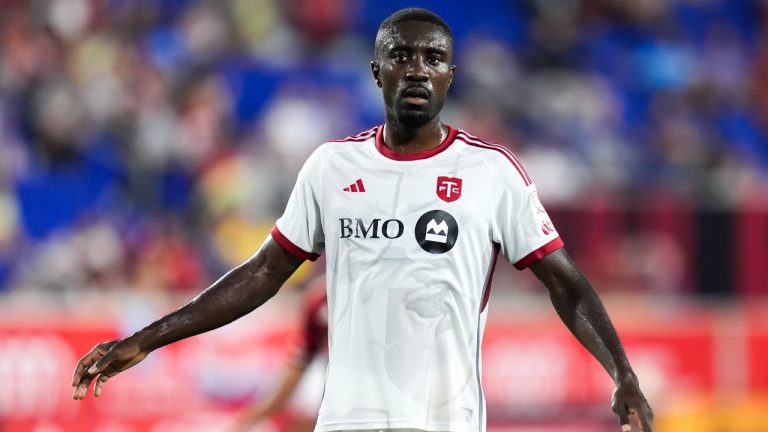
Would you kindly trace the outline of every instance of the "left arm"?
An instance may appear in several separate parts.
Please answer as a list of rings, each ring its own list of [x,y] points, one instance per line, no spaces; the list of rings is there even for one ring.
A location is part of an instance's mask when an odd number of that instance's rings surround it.
[[[616,331],[598,295],[564,249],[561,248],[530,265],[531,270],[548,289],[553,306],[564,323],[585,348],[590,351],[612,377],[615,384],[612,400],[612,408],[618,417],[624,431],[631,431],[630,416],[636,417],[642,432],[652,432],[653,413],[640,388],[638,380],[630,365]]]

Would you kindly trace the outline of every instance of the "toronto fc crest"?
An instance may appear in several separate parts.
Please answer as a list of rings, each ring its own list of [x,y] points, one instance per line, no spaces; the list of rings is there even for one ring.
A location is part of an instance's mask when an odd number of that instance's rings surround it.
[[[438,176],[437,180],[436,193],[439,198],[447,202],[452,202],[460,198],[462,190],[462,179],[454,177],[442,176]]]

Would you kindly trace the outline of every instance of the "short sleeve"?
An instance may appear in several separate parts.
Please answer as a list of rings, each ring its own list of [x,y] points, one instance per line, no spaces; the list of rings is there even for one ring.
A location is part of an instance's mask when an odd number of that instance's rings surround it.
[[[283,214],[276,222],[271,232],[272,238],[286,250],[300,259],[316,260],[324,250],[324,235],[322,223],[320,194],[322,176],[320,170],[320,153],[318,149],[309,157],[300,171],[293,189]]]
[[[519,165],[513,165],[508,161],[504,161],[498,169],[497,182],[497,199],[493,216],[493,240],[500,244],[502,252],[507,259],[514,264],[517,269],[522,270],[552,252],[564,246],[550,218],[540,201],[536,187],[518,161],[514,161]]]

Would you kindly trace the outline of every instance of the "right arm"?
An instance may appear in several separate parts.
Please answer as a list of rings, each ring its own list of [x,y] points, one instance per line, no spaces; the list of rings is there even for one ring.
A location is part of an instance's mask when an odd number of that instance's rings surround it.
[[[272,392],[265,398],[246,408],[230,430],[230,432],[237,432],[246,431],[251,426],[272,416],[284,407],[292,395],[309,365],[317,356],[323,346],[327,346],[327,335],[328,331],[327,318],[327,299],[325,293],[325,276],[318,277],[308,285],[308,299],[303,315],[300,348],[296,350],[291,359],[287,364],[280,382]],[[315,293],[322,293],[322,296],[316,296]]]
[[[233,426],[231,432],[245,431],[251,426],[273,415],[284,407],[298,385],[308,366],[308,361],[305,354],[301,353],[294,360],[287,365],[280,382],[273,392],[263,400],[248,407]]]
[[[97,380],[94,390],[95,397],[100,394],[104,383],[111,377],[137,364],[151,352],[170,343],[221,327],[252,311],[274,296],[282,285],[303,261],[289,253],[270,237],[254,256],[229,272],[188,303],[127,338],[103,343],[96,346],[78,362],[72,378],[73,398],[77,400],[83,399],[92,380]]]

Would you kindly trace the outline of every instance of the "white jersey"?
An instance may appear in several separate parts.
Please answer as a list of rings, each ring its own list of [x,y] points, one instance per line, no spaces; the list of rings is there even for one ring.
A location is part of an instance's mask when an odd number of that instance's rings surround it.
[[[485,427],[485,403],[481,386],[481,342],[487,313],[486,304],[498,251],[521,270],[563,245],[540,201],[531,179],[515,156],[502,146],[485,143],[463,131],[450,128],[447,138],[433,150],[407,155],[396,154],[383,144],[383,125],[344,140],[325,143],[310,156],[300,172],[285,212],[272,231],[272,238],[290,252],[302,258],[315,259],[320,254],[326,254],[329,313],[329,366],[316,431],[367,429],[412,428],[433,431],[483,431]]]

